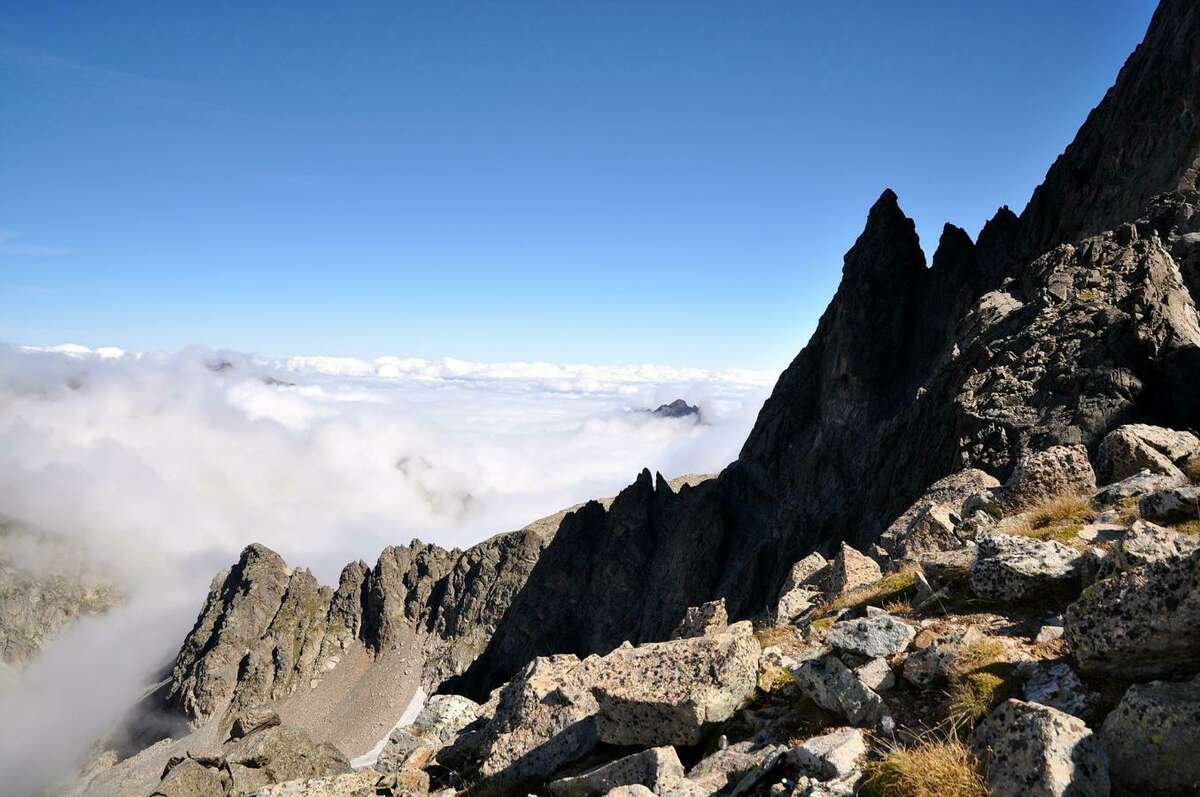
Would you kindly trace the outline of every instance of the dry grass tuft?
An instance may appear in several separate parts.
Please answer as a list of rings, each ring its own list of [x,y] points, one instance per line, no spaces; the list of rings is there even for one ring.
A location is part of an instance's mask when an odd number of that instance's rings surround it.
[[[1172,527],[1177,532],[1194,536],[1200,536],[1200,520],[1193,520],[1177,524]]]
[[[886,612],[893,615],[900,615],[911,614],[914,610],[911,601],[907,599],[899,599],[885,602],[881,608]]]
[[[1140,509],[1140,502],[1138,498],[1134,497],[1119,500],[1115,506],[1118,517],[1118,522],[1126,526],[1132,526],[1132,524],[1141,518]]]
[[[794,677],[790,671],[782,667],[766,666],[759,675],[757,682],[758,689],[767,694],[773,694],[793,686],[796,682]]]
[[[1058,524],[1087,522],[1094,518],[1095,514],[1088,500],[1080,495],[1061,495],[1049,499],[1034,507],[1026,513],[1029,518],[1030,524],[1035,530]]]
[[[795,641],[799,641],[800,637],[796,628],[788,625],[762,629],[755,631],[754,635],[762,648],[781,645]]]
[[[950,689],[947,706],[947,716],[953,727],[959,728],[972,726],[1002,701],[1013,695],[1013,688],[1010,680],[995,672],[986,669],[967,674],[956,680]]]
[[[908,567],[896,572],[888,574],[873,584],[858,588],[836,598],[821,608],[821,613],[825,614],[848,608],[857,608],[868,604],[881,605],[886,602],[901,600],[915,586],[917,570],[915,567]]]
[[[993,637],[985,636],[959,647],[954,659],[954,671],[962,674],[969,673],[1004,660],[1007,655],[1007,649],[1001,641]]]
[[[979,765],[967,747],[955,737],[942,740],[922,739],[907,747],[894,747],[881,759],[867,764],[868,778],[860,793],[869,797],[987,797],[987,790]]]

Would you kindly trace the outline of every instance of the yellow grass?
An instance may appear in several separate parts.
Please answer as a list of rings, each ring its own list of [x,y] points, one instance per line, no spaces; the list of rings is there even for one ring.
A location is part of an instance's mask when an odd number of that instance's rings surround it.
[[[1172,527],[1175,531],[1185,534],[1196,536],[1200,536],[1200,520],[1193,520],[1177,524]]]
[[[1027,511],[1031,527],[1036,530],[1056,524],[1071,522],[1089,521],[1095,516],[1088,499],[1078,495],[1062,495],[1047,500]]]
[[[793,626],[779,626],[762,629],[755,631],[754,635],[762,648],[781,645],[799,639],[797,631]]]
[[[866,605],[881,605],[885,602],[901,599],[916,583],[916,567],[910,567],[889,574],[873,584],[858,588],[834,599],[822,608],[822,614],[834,612],[847,608],[855,608]]]
[[[987,790],[978,763],[964,744],[954,738],[940,740],[930,739],[919,740],[910,746],[893,748],[881,759],[867,763],[868,778],[860,793],[869,797],[987,797]]]
[[[947,716],[954,727],[972,726],[980,719],[987,715],[996,705],[1011,696],[1012,688],[1008,680],[991,671],[983,670],[969,673],[956,681],[951,687],[947,707]]]

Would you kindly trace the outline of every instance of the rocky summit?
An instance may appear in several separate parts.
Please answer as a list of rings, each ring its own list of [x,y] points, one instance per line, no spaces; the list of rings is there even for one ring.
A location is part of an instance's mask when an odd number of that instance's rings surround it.
[[[735,462],[714,478],[669,480],[645,470],[613,500],[594,501],[460,552],[415,542],[385,549],[375,564],[349,563],[332,586],[256,544],[216,579],[165,680],[131,716],[121,747],[103,739],[74,793],[188,795],[546,794],[770,795],[1196,795],[1200,777],[1189,755],[1200,734],[1200,316],[1200,7],[1190,0],[1163,0],[1141,44],[1020,215],[1001,207],[975,239],[949,224],[928,261],[895,192],[884,190],[844,259],[842,281],[811,339],[780,378]],[[181,723],[151,734],[143,726],[164,712]]]

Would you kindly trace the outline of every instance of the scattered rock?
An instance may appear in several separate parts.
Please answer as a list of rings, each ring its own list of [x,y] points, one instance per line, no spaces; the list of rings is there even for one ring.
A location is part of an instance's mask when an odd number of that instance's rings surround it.
[[[940,479],[933,483],[912,506],[891,523],[880,537],[880,544],[892,556],[905,558],[905,543],[917,530],[912,528],[919,516],[925,513],[930,505],[941,506],[947,513],[964,514],[963,503],[973,494],[1000,486],[999,482],[982,470],[967,468]]]
[[[880,695],[868,687],[835,655],[826,655],[800,663],[792,672],[802,691],[819,706],[846,718],[851,724],[859,726],[874,725],[890,713]]]
[[[921,638],[917,639],[918,649],[910,653],[904,661],[903,674],[906,679],[917,686],[925,687],[946,682],[956,673],[956,664],[962,651],[983,641],[987,637],[974,626],[955,630],[931,640],[923,646]]]
[[[853,668],[853,672],[864,685],[876,692],[881,693],[891,689],[895,684],[895,676],[886,659],[882,658],[874,658],[863,664]]]
[[[957,530],[962,521],[961,517],[944,504],[930,503],[921,508],[904,531],[895,539],[889,552],[893,558],[901,560],[915,560],[922,554],[961,548],[963,544]]]
[[[871,658],[890,656],[900,652],[907,648],[915,635],[915,631],[910,625],[887,614],[877,616],[837,622],[829,629],[825,639],[826,643],[835,648]]]
[[[1099,735],[1112,762],[1112,779],[1132,793],[1193,795],[1200,792],[1200,757],[1195,753],[1200,747],[1200,677],[1184,682],[1171,683],[1158,681],[1130,686],[1117,707],[1105,720]]]
[[[588,797],[605,794],[615,788],[636,785],[644,786],[656,794],[665,794],[676,786],[684,778],[684,769],[673,747],[665,746],[641,751],[617,760],[581,775],[560,779],[549,783],[547,788],[556,797]]]
[[[1107,797],[1110,792],[1108,759],[1101,745],[1082,720],[1047,706],[1010,699],[998,707],[976,727],[972,738],[974,751],[986,767],[989,792],[993,797]]]
[[[1089,690],[1069,664],[1062,662],[1052,664],[1040,662],[1026,668],[1031,671],[1023,687],[1023,693],[1026,700],[1048,706],[1077,717],[1086,718],[1095,705],[1096,695]]]
[[[1081,555],[1079,551],[1051,540],[1043,541],[1031,538],[989,532],[980,536],[977,542],[979,549],[978,557],[971,570],[970,582],[973,591],[980,597],[1004,601],[1018,600],[1031,596],[1078,586],[1080,578],[1079,570]]]
[[[724,599],[714,600],[695,607],[689,607],[684,618],[673,632],[672,639],[678,639],[716,634],[724,631],[728,625],[728,619]]]
[[[1065,614],[1065,635],[1081,671],[1140,680],[1200,671],[1200,550],[1185,558],[1159,561],[1098,581],[1086,589],[1080,598],[1069,606]]]
[[[1166,475],[1145,471],[1141,471],[1104,487],[1093,496],[1093,504],[1103,507],[1116,505],[1122,502],[1137,498],[1138,499],[1157,491],[1185,485],[1187,480],[1182,473],[1175,476]]]
[[[866,738],[863,732],[856,728],[844,728],[811,738],[786,753],[787,759],[803,773],[821,780],[836,780],[850,777],[860,769],[867,752]]]
[[[686,780],[670,793],[674,797],[704,797],[740,784],[743,779],[769,766],[787,749],[781,746],[756,743],[750,739],[730,745],[711,754],[700,761],[688,772]]]
[[[420,748],[435,752],[453,739],[458,732],[476,719],[480,708],[479,704],[463,696],[444,694],[430,697],[413,723],[393,731],[380,754],[375,766],[378,771],[388,773],[399,771],[408,760],[411,753]]]
[[[826,587],[831,568],[829,562],[817,551],[793,564],[780,591],[775,614],[777,624],[793,623],[800,619],[812,609],[820,598]]]
[[[1152,521],[1171,524],[1200,519],[1200,485],[1189,485],[1157,490],[1142,497],[1139,506],[1141,516],[1145,519]]]
[[[244,709],[236,716],[231,727],[230,738],[235,739],[246,736],[255,731],[276,726],[281,724],[280,719],[274,708],[269,705],[261,704],[260,705]]]
[[[373,797],[376,793],[376,786],[381,778],[380,773],[370,768],[323,778],[309,779],[299,779],[263,787],[254,793],[254,797]],[[428,791],[427,775],[425,792]]]
[[[874,560],[842,542],[840,551],[833,561],[826,593],[827,597],[834,598],[860,587],[871,585],[882,578],[881,568]]]
[[[1179,533],[1138,519],[1116,544],[1111,558],[1114,566],[1120,570],[1129,570],[1152,563],[1176,559],[1185,557],[1200,548],[1200,537]]]

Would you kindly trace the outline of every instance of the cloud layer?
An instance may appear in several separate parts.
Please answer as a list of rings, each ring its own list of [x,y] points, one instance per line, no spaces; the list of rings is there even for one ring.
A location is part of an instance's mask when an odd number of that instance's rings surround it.
[[[249,542],[262,542],[330,584],[344,563],[359,557],[372,563],[382,547],[416,538],[460,548],[585,499],[614,494],[646,466],[669,475],[718,470],[733,459],[776,375],[749,371],[710,371],[646,365],[606,366],[517,363],[488,364],[451,359],[297,357],[278,362],[239,353],[192,349],[170,354],[131,354],[118,350],[62,346],[49,349],[0,347],[0,514],[66,536],[82,545],[130,587],[130,607],[66,636],[30,670],[20,702],[11,690],[0,692],[0,708],[42,718],[47,734],[60,722],[72,722],[83,739],[103,728],[148,674],[175,647],[198,610],[209,579]],[[74,647],[110,634],[115,638],[140,627],[138,656],[93,654],[73,672]],[[56,695],[53,683],[105,688],[81,716]],[[701,406],[704,420],[658,418],[645,411],[679,397]],[[29,753],[27,744],[12,740],[0,746],[0,778]],[[30,743],[45,744],[34,731]]]

